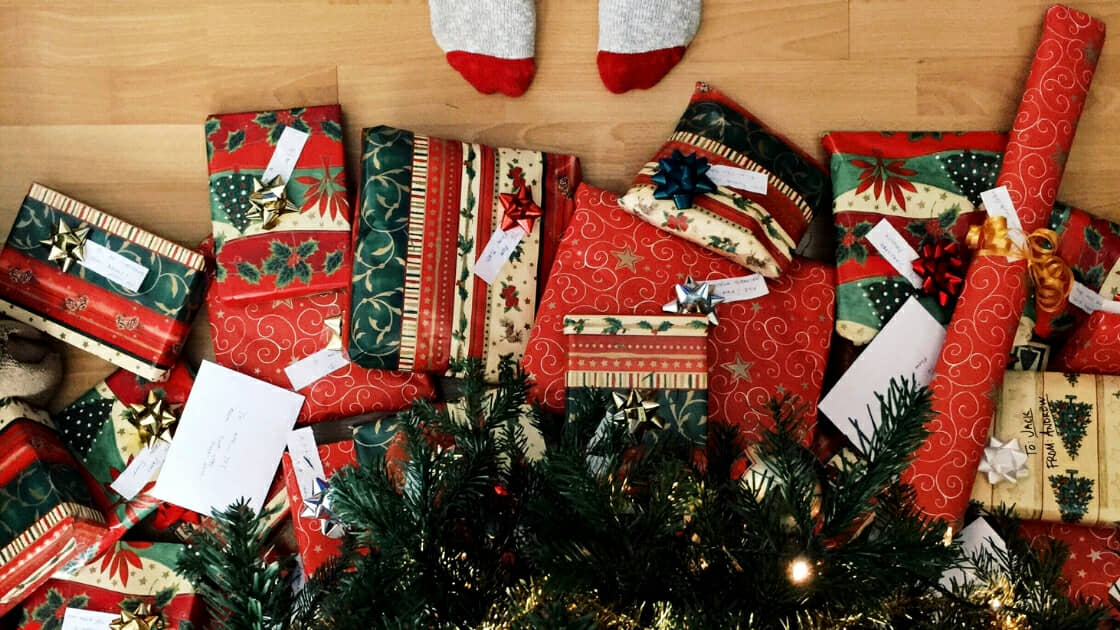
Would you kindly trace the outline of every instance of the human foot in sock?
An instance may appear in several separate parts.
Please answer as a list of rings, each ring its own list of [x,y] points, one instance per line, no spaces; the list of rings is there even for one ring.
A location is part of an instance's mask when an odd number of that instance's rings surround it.
[[[611,92],[620,93],[635,89],[646,89],[652,87],[679,62],[699,27],[702,0],[599,0],[599,49],[597,62],[602,81]]]
[[[429,0],[431,28],[437,43],[446,54],[447,62],[479,91],[487,94],[498,92],[514,97],[522,95],[527,89],[534,75],[535,5],[533,0]]]

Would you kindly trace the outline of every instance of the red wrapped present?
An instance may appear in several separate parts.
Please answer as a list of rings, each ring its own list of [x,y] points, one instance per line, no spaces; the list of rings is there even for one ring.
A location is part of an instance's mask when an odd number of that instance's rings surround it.
[[[1068,372],[1096,374],[1120,374],[1120,314],[1101,310],[1094,313],[1083,323],[1074,330],[1054,356],[1051,363],[1051,369]]]
[[[1020,524],[1020,534],[1035,546],[1042,549],[1051,537],[1068,545],[1070,556],[1063,568],[1062,574],[1069,582],[1070,598],[1083,598],[1104,606],[1109,606],[1109,590],[1120,578],[1120,535],[1115,527],[1093,527],[1061,523],[1049,523],[1037,521],[1027,521]],[[1115,602],[1112,611],[1113,618],[1120,619],[1120,602]]]
[[[177,574],[175,569],[179,556],[186,549],[179,544],[144,542],[118,542],[98,561],[86,566],[72,576],[57,576],[46,582],[24,602],[22,619],[17,627],[21,630],[49,630],[67,626],[78,618],[90,621],[82,627],[108,627],[126,611],[126,615],[141,612],[140,617],[157,616],[162,619],[164,630],[191,630],[202,627],[206,617],[204,603],[188,582]]]
[[[132,372],[153,380],[161,377],[175,363],[203,297],[206,279],[202,255],[142,230],[44,186],[33,184],[16,216],[15,223],[0,254],[0,313],[10,316]]]
[[[744,277],[744,269],[737,264],[635,218],[619,207],[617,195],[584,184],[576,193],[577,209],[556,256],[556,262],[541,300],[542,307],[530,337],[523,364],[534,380],[533,397],[557,412],[564,409],[568,340],[564,333],[564,318],[571,313],[659,315],[667,302],[673,302],[674,286],[692,276],[697,281]],[[772,397],[793,393],[808,405],[807,426],[814,425],[833,325],[835,274],[831,266],[794,257],[781,278],[767,282],[769,294],[749,300],[721,303],[714,308],[719,323],[708,329],[708,419],[740,426],[747,435],[757,438],[762,427],[773,426],[765,406]]]
[[[11,610],[83,549],[94,547],[108,535],[104,513],[108,502],[59,438],[47,414],[10,398],[0,408],[0,496],[5,497],[0,507],[0,617]]]
[[[414,400],[433,397],[434,391],[429,375],[364,368],[344,358],[340,333],[341,319],[349,303],[347,291],[334,291],[305,296],[237,304],[223,302],[214,291],[207,298],[210,325],[216,362],[269,383],[297,391],[306,397],[297,422],[303,424],[349,417],[375,411],[393,411],[408,407]],[[290,372],[289,367],[310,357],[311,363],[303,362],[311,371]],[[316,357],[326,357],[322,368],[317,368]]]
[[[1047,10],[1043,31],[1009,140],[997,186],[1006,187],[1011,208],[987,208],[990,216],[972,244],[980,248],[970,267],[932,381],[934,417],[928,425],[931,435],[902,479],[916,487],[919,504],[928,515],[956,520],[963,516],[992,419],[995,396],[999,391],[1028,293],[1027,264],[1010,249],[1004,218],[1014,212],[1027,234],[1047,225],[1080,114],[1092,79],[1105,31],[1103,22],[1059,4]],[[992,216],[998,209],[1003,216]]]
[[[349,284],[350,214],[342,138],[341,111],[338,104],[285,110],[215,115],[207,119],[205,126],[209,173],[211,213],[217,265],[217,282],[212,291],[219,300],[242,302],[263,299],[273,300],[340,289]]]
[[[324,493],[330,477],[338,469],[357,463],[354,441],[349,441],[318,445],[317,449],[324,475],[322,486],[311,484],[311,488],[301,488],[300,480],[294,468],[291,454],[286,452],[283,457],[283,472],[297,544],[305,575],[310,576],[340,550],[342,530],[337,521],[333,521],[329,509],[329,503],[324,505],[325,498]]]

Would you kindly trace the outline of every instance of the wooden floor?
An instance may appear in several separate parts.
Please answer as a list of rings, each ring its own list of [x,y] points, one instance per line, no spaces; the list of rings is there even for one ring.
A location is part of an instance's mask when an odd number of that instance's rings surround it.
[[[430,33],[424,0],[100,0],[94,1],[0,0],[0,235],[6,230],[30,183],[36,180],[183,244],[193,245],[210,231],[202,122],[208,113],[340,102],[344,109],[349,157],[356,157],[360,128],[384,123],[452,137],[569,152],[582,156],[587,181],[620,191],[667,134],[699,79],[726,91],[773,126],[819,155],[818,135],[835,129],[918,130],[1008,129],[1048,2],[1024,0],[705,0],[702,27],[682,63],[654,89],[616,97],[603,89],[596,71],[597,3],[590,0],[544,0],[538,3],[538,74],[528,94],[518,99],[476,94],[445,62]],[[1094,212],[1120,220],[1120,45],[1106,45],[1059,197]],[[66,383],[55,404],[65,403],[113,370],[107,363],[68,348]],[[1120,0],[1073,3],[1120,30]],[[209,344],[204,314],[196,325],[189,355],[197,361]]]

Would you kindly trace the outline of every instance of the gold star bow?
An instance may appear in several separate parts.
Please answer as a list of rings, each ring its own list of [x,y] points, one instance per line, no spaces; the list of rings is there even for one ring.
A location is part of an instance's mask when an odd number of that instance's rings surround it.
[[[636,433],[647,425],[651,425],[658,430],[664,428],[664,422],[654,412],[661,406],[653,398],[652,392],[648,392],[644,395],[637,390],[631,390],[627,395],[617,392],[612,393],[614,405],[617,411],[615,417],[627,423],[628,428],[631,433]]]
[[[157,611],[153,612],[151,605],[140,601],[133,610],[122,607],[120,617],[109,624],[110,630],[162,630],[164,626],[162,615]]]
[[[254,179],[252,192],[248,198],[251,205],[250,215],[255,219],[260,218],[262,230],[270,230],[276,227],[283,216],[289,214],[297,214],[298,210],[294,203],[290,200],[286,192],[286,183],[278,176],[267,182],[258,179]]]
[[[137,430],[143,443],[150,448],[158,441],[171,442],[171,429],[178,419],[162,397],[151,391],[144,402],[129,405],[132,413],[131,423]]]
[[[84,243],[91,229],[87,226],[74,230],[60,219],[52,232],[50,237],[39,242],[50,248],[47,259],[51,262],[57,262],[65,274],[74,261],[84,261]]]

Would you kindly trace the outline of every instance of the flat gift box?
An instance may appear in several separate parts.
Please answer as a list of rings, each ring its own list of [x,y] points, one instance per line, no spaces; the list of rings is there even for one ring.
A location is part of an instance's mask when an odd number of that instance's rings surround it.
[[[324,519],[306,516],[304,501],[311,497],[305,497],[301,491],[290,453],[285,453],[283,457],[283,473],[293,526],[300,557],[305,575],[312,576],[318,568],[339,552],[341,541],[340,537],[331,537],[323,530]],[[348,441],[317,445],[317,449],[327,481],[334,472],[348,465],[356,465],[357,461],[354,441]]]
[[[0,312],[146,378],[156,380],[174,365],[203,297],[206,277],[202,255],[142,230],[69,197],[38,184],[33,184],[16,216],[15,223],[0,254]]]

